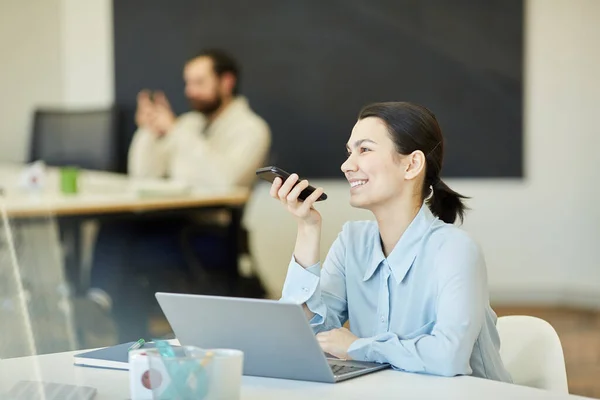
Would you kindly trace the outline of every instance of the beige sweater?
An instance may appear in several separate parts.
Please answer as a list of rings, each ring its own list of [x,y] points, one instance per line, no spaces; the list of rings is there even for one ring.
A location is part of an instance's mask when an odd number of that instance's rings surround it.
[[[271,136],[268,124],[260,117],[252,111],[244,97],[238,96],[229,105],[206,129],[206,120],[202,114],[197,112],[189,112],[180,116],[172,130],[161,138],[149,130],[141,128],[136,131],[129,152],[128,169],[131,176],[142,178],[160,178],[165,177],[197,186],[227,187],[236,186],[251,186],[256,179],[255,170],[263,165],[268,156],[271,142]]]

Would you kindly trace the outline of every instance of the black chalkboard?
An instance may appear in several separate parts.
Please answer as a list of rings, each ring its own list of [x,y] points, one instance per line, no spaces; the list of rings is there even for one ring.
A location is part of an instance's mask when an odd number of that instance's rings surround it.
[[[457,177],[521,177],[523,172],[522,96],[523,30],[523,0],[227,0],[209,1],[187,0],[114,0],[114,20],[116,100],[124,115],[121,126],[123,161],[134,129],[133,118],[136,94],[141,88],[163,89],[178,112],[188,111],[183,94],[182,65],[188,57],[203,47],[222,47],[233,53],[242,65],[242,91],[249,99],[251,106],[270,123],[273,134],[273,160],[282,167],[309,177],[341,177],[340,166],[345,156],[345,144],[360,108],[369,102],[397,100],[418,102],[430,108],[437,116],[448,142],[443,175]]]

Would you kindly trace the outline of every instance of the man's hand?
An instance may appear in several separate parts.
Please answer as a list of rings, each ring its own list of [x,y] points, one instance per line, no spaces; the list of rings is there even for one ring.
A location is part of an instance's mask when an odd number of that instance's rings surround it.
[[[151,123],[153,128],[159,135],[163,135],[169,132],[172,128],[175,123],[176,117],[172,110],[171,106],[163,92],[159,91],[155,92],[154,99],[154,111],[152,121]]]
[[[138,93],[137,100],[137,107],[135,117],[135,122],[139,128],[145,128],[152,129],[151,126],[153,118],[154,110],[154,106],[150,97],[150,92],[147,90],[143,90]]]
[[[352,343],[359,339],[346,328],[339,328],[317,334],[317,339],[323,351],[341,359],[349,359],[348,350]]]

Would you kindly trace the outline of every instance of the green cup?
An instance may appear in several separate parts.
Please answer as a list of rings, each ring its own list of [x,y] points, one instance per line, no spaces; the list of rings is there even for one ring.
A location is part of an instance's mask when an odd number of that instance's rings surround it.
[[[78,183],[79,169],[76,167],[60,167],[60,179],[61,189],[62,193],[67,194],[76,194],[78,191]]]

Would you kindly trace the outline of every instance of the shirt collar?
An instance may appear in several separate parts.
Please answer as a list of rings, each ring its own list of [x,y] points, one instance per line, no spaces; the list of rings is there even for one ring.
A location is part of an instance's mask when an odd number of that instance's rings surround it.
[[[437,219],[432,213],[424,201],[421,208],[396,245],[387,258],[388,264],[397,283],[402,282],[412,265],[421,247],[419,245],[426,233]],[[373,239],[370,264],[364,276],[363,281],[367,281],[372,277],[379,266],[385,259],[378,229],[376,234]]]

